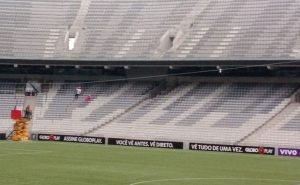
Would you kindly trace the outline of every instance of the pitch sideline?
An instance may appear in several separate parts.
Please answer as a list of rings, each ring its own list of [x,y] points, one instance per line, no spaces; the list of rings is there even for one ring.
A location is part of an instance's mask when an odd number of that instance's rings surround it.
[[[26,149],[22,149],[12,148],[2,147],[0,148],[4,150],[2,151],[16,151],[14,152],[3,153],[1,154],[0,152],[0,156],[19,155],[36,155],[48,153],[53,153],[53,151],[47,150],[42,150]]]
[[[272,179],[254,178],[237,178],[231,177],[233,178],[184,178],[166,179],[152,180],[146,181],[142,181],[129,184],[130,185],[136,185],[152,183],[158,182],[162,182],[179,181],[185,181],[202,180],[238,180],[255,181],[272,181],[283,182],[300,183],[300,180],[296,180],[278,179]]]

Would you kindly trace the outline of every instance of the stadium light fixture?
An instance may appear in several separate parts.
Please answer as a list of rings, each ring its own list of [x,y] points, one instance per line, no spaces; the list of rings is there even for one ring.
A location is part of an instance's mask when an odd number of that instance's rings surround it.
[[[216,68],[221,75],[222,73],[222,68],[220,66],[216,66]]]
[[[268,65],[266,66],[268,70],[273,70],[273,67],[270,65]]]

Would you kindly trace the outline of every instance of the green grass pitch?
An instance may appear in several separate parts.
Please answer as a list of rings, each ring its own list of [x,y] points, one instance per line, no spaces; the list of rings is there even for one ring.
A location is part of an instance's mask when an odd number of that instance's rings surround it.
[[[300,160],[297,158],[286,158],[270,156],[263,156],[247,154],[237,154],[204,152],[179,150],[136,148],[113,146],[104,146],[89,144],[81,144],[50,142],[28,142],[22,143],[3,141],[0,145],[0,184],[3,185],[300,185]]]

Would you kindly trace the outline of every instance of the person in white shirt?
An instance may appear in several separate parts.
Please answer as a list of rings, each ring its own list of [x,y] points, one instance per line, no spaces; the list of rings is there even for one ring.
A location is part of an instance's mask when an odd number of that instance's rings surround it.
[[[78,99],[79,95],[80,95],[82,90],[81,87],[77,87],[76,90],[75,95],[75,99]]]

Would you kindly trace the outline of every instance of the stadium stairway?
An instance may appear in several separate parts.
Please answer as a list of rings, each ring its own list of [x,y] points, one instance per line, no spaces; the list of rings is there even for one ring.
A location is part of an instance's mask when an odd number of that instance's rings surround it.
[[[283,138],[276,141],[280,135],[281,131],[285,124],[287,124],[296,117],[300,114],[300,106],[299,99],[300,89],[297,89],[287,100],[287,104],[278,112],[273,115],[270,119],[260,126],[256,128],[253,132],[251,132],[236,143],[236,144],[247,145],[256,144],[274,146],[286,146],[290,144],[292,144],[289,146],[294,146],[292,141],[287,142],[288,138],[288,137],[284,139]],[[295,138],[293,134],[289,133],[284,133],[288,136],[291,136],[290,140],[294,140]],[[300,135],[296,128],[294,135]],[[276,133],[279,133],[277,138]],[[273,138],[275,137],[276,139]]]
[[[30,106],[30,109],[34,112],[37,99],[37,97],[35,96],[25,96],[24,99],[23,110],[25,110],[27,106]]]
[[[77,29],[80,29],[84,27],[84,20],[88,12],[91,2],[91,0],[82,0],[81,3],[80,7],[73,23],[72,28],[71,26],[70,30],[75,29],[76,31],[80,31]]]
[[[42,96],[41,101],[37,103],[34,113],[34,117],[33,118],[37,117],[35,116],[43,117],[48,109],[49,108],[49,104],[52,102],[61,86],[62,83],[57,83],[52,85],[52,88],[49,89],[48,93],[40,93],[39,96]]]
[[[245,145],[255,145],[259,144],[263,145],[264,143],[263,139],[262,139],[266,133],[284,122],[286,122],[291,119],[292,119],[294,115],[298,113],[296,110],[300,107],[300,103],[290,103],[290,104],[286,106],[283,110],[273,117],[267,122],[248,135],[246,136],[236,143],[236,144]]]
[[[161,83],[160,85],[155,88],[154,88],[149,92],[149,96],[146,96],[139,101],[137,101],[137,102],[118,114],[118,115],[111,118],[111,119],[104,121],[106,122],[101,122],[101,123],[93,127],[88,129],[88,130],[81,134],[82,135],[93,135],[93,133],[112,123],[116,120],[120,118],[122,118],[122,116],[135,109],[137,109],[141,106],[145,105],[146,104],[150,101],[151,101],[150,97],[155,97],[160,91],[163,88]]]
[[[149,111],[147,114],[140,118],[136,120],[133,124],[136,123],[144,121],[142,120],[146,120],[150,123],[152,121],[153,121],[158,118],[164,114],[165,114],[164,108],[165,108],[175,101],[181,97],[181,96],[174,95],[164,100],[161,105],[158,106],[154,109]],[[194,88],[197,84],[193,83],[195,84],[189,84],[187,88],[181,89],[178,92],[177,90],[178,95],[183,95],[187,93]]]
[[[166,1],[154,0],[127,1],[121,0],[106,1],[100,0],[75,0],[61,1],[57,0],[49,1],[18,1],[0,1],[0,5],[2,12],[0,20],[1,31],[0,46],[0,52],[1,58],[29,59],[90,60],[128,60],[144,58],[145,59],[158,59],[167,60],[174,59],[199,60],[213,60],[217,58],[224,60],[261,60],[266,58],[275,60],[286,59],[296,59],[300,55],[298,9],[300,1],[292,0],[262,1],[258,0],[242,1],[187,0],[183,1],[165,0]],[[164,51],[165,55],[158,58],[154,54],[158,47],[160,38],[171,29],[175,29],[174,50]],[[66,48],[68,37],[68,32],[78,37],[75,48],[71,52]],[[170,40],[169,35],[165,40]]]
[[[115,93],[108,97],[104,99],[102,98],[104,97],[99,96],[92,100],[88,105],[84,107],[80,107],[76,108],[72,111],[72,114],[71,119],[74,121],[78,120],[82,120],[88,117],[93,111],[99,107],[103,106],[103,105],[119,96],[127,90],[131,88],[133,84],[128,84],[120,89]]]
[[[33,129],[32,128],[33,133],[52,133],[75,134],[81,135],[88,133],[92,130],[108,123],[125,112],[129,109],[135,106],[145,99],[149,98],[151,96],[151,92],[157,88],[153,83],[147,82],[135,82],[131,83],[110,83],[98,85],[90,85],[85,87],[82,94],[83,97],[88,94],[92,94],[92,101],[86,102],[82,97],[76,101],[73,100],[74,96],[73,91],[75,87],[66,84],[62,85],[58,92],[57,96],[51,95],[56,98],[51,101],[47,108],[40,104],[46,103],[41,99],[45,99],[40,96],[37,107],[45,110],[44,116],[40,116],[42,111],[36,112],[36,116],[34,120]]]
[[[269,120],[288,105],[290,101],[290,93],[294,92],[296,85],[260,84],[240,84],[236,83],[230,84],[226,83],[222,84],[195,84],[181,84],[166,94],[159,95],[152,99],[145,102],[118,119],[114,120],[111,124],[96,130],[88,135],[95,136],[118,137],[165,140],[193,141],[213,143],[234,144],[259,127]]]
[[[209,4],[211,0],[202,0],[204,1],[199,1],[195,3],[194,7],[182,18],[181,22],[174,26],[174,28],[169,29],[160,39],[160,43],[158,47],[155,52],[154,52],[157,56],[162,57],[168,52],[176,52],[177,48],[183,43],[185,39],[190,33],[195,21],[197,18],[205,9]],[[175,37],[173,41],[170,40],[171,37]],[[191,49],[194,48],[190,44]]]
[[[118,112],[120,113],[116,116],[110,118],[112,119],[109,119],[95,126],[94,126],[83,133],[80,135],[89,135],[96,131],[97,130],[102,128],[108,125],[113,122],[117,119],[121,117],[136,107],[140,106],[141,104],[145,103],[145,102],[147,98],[144,98],[144,99],[129,107],[129,108],[122,112]]]
[[[200,101],[196,103],[191,107],[190,108],[185,110],[184,112],[180,113],[180,115],[171,121],[170,122],[169,124],[176,124],[180,122],[184,119],[191,115],[194,112],[198,109],[204,106],[208,103],[215,97],[216,97],[221,94],[224,90],[225,89],[230,85],[228,84],[224,84],[218,88],[204,99],[203,101]],[[215,115],[214,114],[215,120],[222,118],[220,118]],[[212,120],[211,118],[210,121]]]
[[[294,94],[298,87],[296,84],[258,83],[213,83],[185,82],[179,83],[169,89],[166,87],[157,91],[156,95],[151,96],[151,91],[155,91],[158,87],[148,82],[127,82],[119,84],[110,84],[92,85],[85,87],[83,94],[88,94],[93,91],[95,95],[92,101],[87,104],[82,100],[75,102],[73,100],[73,91],[74,87],[69,85],[63,85],[58,98],[53,100],[51,109],[46,107],[47,113],[42,117],[38,115],[33,124],[33,133],[49,133],[64,134],[132,138],[147,139],[189,141],[194,141],[206,143],[233,144],[246,144],[242,141],[248,141],[251,135],[255,136],[260,129],[262,134],[268,128],[262,129],[267,125],[274,128],[277,127],[269,122],[283,112],[288,112],[294,108],[289,108]],[[41,107],[40,103],[46,103],[41,101],[41,96],[36,108]],[[65,103],[65,99],[70,99]],[[73,106],[69,106],[71,101]]]

